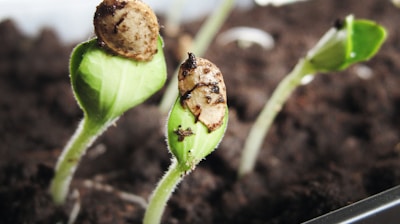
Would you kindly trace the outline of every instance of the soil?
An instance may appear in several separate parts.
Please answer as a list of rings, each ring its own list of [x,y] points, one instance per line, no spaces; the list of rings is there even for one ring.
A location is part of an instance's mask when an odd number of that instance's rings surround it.
[[[169,202],[162,223],[300,223],[400,184],[400,51],[399,10],[388,1],[377,0],[349,1],[326,0],[304,2],[280,8],[268,7],[256,7],[248,11],[235,10],[220,31],[224,31],[236,26],[249,26],[262,29],[273,35],[277,45],[271,50],[264,50],[258,46],[240,48],[234,42],[222,47],[214,41],[205,56],[219,66],[225,77],[230,111],[229,125],[225,137],[217,150],[210,155],[181,183]],[[157,107],[165,88],[141,105],[124,114],[118,123],[97,140],[80,163],[71,187],[72,195],[64,206],[54,206],[48,194],[48,187],[57,157],[82,118],[82,113],[75,101],[69,85],[68,62],[72,46],[62,45],[52,30],[45,30],[36,38],[24,36],[16,29],[12,21],[3,21],[0,25],[0,80],[0,223],[66,223],[75,204],[81,204],[76,223],[140,223],[145,210],[138,204],[120,197],[121,190],[147,199],[170,163],[170,155],[166,148],[163,131],[166,117],[159,112]],[[353,66],[345,71],[328,74],[320,74],[309,84],[298,88],[278,116],[264,142],[254,173],[237,180],[236,175],[241,150],[248,131],[260,110],[280,80],[315,43],[337,18],[342,18],[351,13],[357,17],[375,20],[387,28],[389,36],[379,53],[371,61]],[[164,34],[169,76],[180,62],[176,56],[177,40]],[[202,20],[182,26],[181,34],[195,35]],[[360,78],[359,73],[366,70],[373,75],[368,78]],[[98,184],[90,187],[89,182]]]

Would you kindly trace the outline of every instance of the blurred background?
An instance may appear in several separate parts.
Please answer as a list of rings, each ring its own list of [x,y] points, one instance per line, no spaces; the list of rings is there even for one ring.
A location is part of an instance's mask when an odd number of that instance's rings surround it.
[[[91,37],[93,28],[92,21],[95,8],[101,1],[99,0],[59,0],[55,1],[51,0],[38,0],[34,1],[28,0],[0,0],[0,21],[7,19],[12,19],[23,33],[27,35],[34,36],[38,35],[39,31],[44,27],[54,29],[62,41],[66,43],[70,43],[85,40]],[[182,7],[183,11],[178,9],[183,15],[174,15],[178,19],[187,22],[203,17],[222,1],[208,0],[197,1],[177,0],[168,1],[152,0],[146,0],[145,2],[156,11],[159,15],[164,16],[172,10]],[[240,7],[245,8],[249,8],[254,4],[252,0],[238,0],[236,4]]]
[[[180,186],[170,203],[165,218],[167,224],[184,223],[272,223],[300,223],[400,184],[400,49],[399,10],[388,0],[317,0],[277,7],[260,7],[268,3],[287,3],[295,0],[235,0],[236,6],[203,56],[214,62],[224,72],[230,110],[230,121],[225,137],[218,150],[211,154]],[[124,114],[119,121],[97,140],[80,165],[71,189],[79,190],[80,200],[72,198],[64,208],[54,206],[48,194],[48,187],[56,160],[81,119],[82,115],[71,90],[68,67],[70,54],[76,43],[87,40],[93,36],[92,20],[95,8],[102,0],[0,0],[0,128],[0,223],[66,223],[75,202],[81,203],[77,223],[140,223],[144,211],[140,206],[120,198],[117,191],[111,193],[85,186],[87,180],[147,198],[170,163],[170,155],[165,146],[164,125],[165,117],[159,113],[158,105],[165,90],[161,90],[146,102]],[[280,81],[331,26],[333,21],[349,14],[375,21],[387,28],[389,35],[381,50],[371,61],[359,64],[337,74],[320,74],[308,85],[301,86],[286,104],[264,142],[255,173],[239,181],[235,177],[242,146],[250,127]],[[176,36],[163,35],[168,73],[171,79],[173,71],[182,61],[178,49],[196,35],[208,13],[224,0],[143,0],[157,11],[163,31],[168,29],[167,18],[184,23]],[[260,47],[257,43],[249,46],[240,41],[219,42],[221,36],[238,27],[250,27],[272,35],[275,44],[273,48]]]

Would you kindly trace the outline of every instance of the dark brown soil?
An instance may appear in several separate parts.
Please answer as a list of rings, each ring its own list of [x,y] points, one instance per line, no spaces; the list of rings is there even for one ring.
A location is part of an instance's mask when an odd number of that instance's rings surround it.
[[[227,86],[230,111],[230,123],[225,137],[219,148],[198,165],[196,170],[184,179],[170,200],[162,223],[300,223],[399,184],[400,178],[400,35],[399,29],[400,11],[387,1],[377,0],[326,0],[301,3],[281,8],[259,7],[247,12],[235,11],[221,30],[237,26],[253,26],[269,32],[276,38],[276,47],[269,52],[255,46],[244,50],[233,44],[224,47],[213,43],[205,56],[218,65],[224,74]],[[66,223],[76,199],[70,198],[64,207],[53,206],[47,191],[57,157],[73,132],[82,116],[70,90],[68,72],[68,59],[72,46],[62,46],[52,31],[45,30],[36,39],[22,36],[10,20],[0,23],[0,79],[0,223]],[[81,162],[71,187],[80,193],[81,207],[76,223],[141,223],[144,211],[139,205],[122,199],[115,194],[84,186],[86,180],[96,181],[123,191],[147,198],[170,163],[170,156],[166,148],[163,133],[165,117],[158,112],[157,105],[161,98],[162,90],[143,104],[128,112],[94,144]],[[368,18],[383,24],[388,30],[388,39],[379,53],[370,62],[362,63],[373,71],[372,79],[361,79],[357,75],[361,65],[353,66],[346,71],[333,74],[321,74],[309,85],[300,87],[290,99],[277,118],[265,141],[254,173],[240,180],[235,178],[243,142],[251,124],[277,84],[282,78],[331,25],[335,19],[342,18],[351,13],[360,18]],[[166,52],[170,75],[179,62],[173,55],[177,40],[166,37]],[[184,33],[194,34],[198,30],[199,22],[184,26]]]

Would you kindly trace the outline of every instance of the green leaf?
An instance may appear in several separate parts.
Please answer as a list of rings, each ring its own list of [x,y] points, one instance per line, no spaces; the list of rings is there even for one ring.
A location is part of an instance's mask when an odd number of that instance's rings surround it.
[[[348,56],[346,62],[347,62],[347,66],[354,63],[362,61],[368,60],[374,56],[377,52],[386,38],[387,34],[384,28],[374,22],[367,20],[355,20],[352,25],[349,29],[351,29],[351,40],[350,38],[351,44],[351,51],[348,52]]]
[[[158,52],[150,62],[140,62],[111,54],[102,48],[98,46],[96,39],[78,45],[74,50],[71,57],[70,65],[71,81],[74,92],[80,106],[88,118],[97,122],[106,122],[113,120],[121,115],[129,109],[141,103],[161,88],[164,84],[166,80],[166,66],[162,46],[162,41],[159,37],[158,48]]]
[[[386,38],[386,32],[384,28],[372,21],[366,20],[354,20],[354,16],[350,15],[346,17],[346,18],[341,27],[335,27],[330,29],[321,39],[314,48],[309,51],[306,58],[313,66],[316,72],[328,72],[344,70],[345,69],[354,63],[368,60],[375,55],[380,48]]]
[[[214,150],[222,139],[226,129],[228,121],[228,110],[227,108],[222,125],[217,129],[211,132],[208,129],[202,122],[196,121],[196,117],[187,109],[183,108],[178,97],[178,99],[175,103],[169,115],[167,130],[168,145],[171,152],[177,159],[180,166],[186,171],[192,170],[197,164]]]

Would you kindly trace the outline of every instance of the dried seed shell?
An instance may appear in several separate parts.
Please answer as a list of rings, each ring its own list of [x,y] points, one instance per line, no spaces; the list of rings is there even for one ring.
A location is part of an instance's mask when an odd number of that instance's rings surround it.
[[[156,15],[151,8],[139,0],[104,0],[97,8],[95,13],[94,20],[95,32],[98,38],[100,45],[105,47],[114,53],[125,57],[140,61],[148,61],[152,59],[153,55],[157,53],[157,41],[159,33],[159,27]]]
[[[189,57],[180,67],[178,75],[178,79],[179,81],[178,86],[180,94],[180,98],[182,106],[186,107],[194,114],[198,121],[202,122],[207,127],[210,132],[215,130],[221,126],[225,115],[226,105],[226,88],[223,79],[222,74],[217,66],[205,59],[201,58],[196,58],[193,53],[189,53]]]

